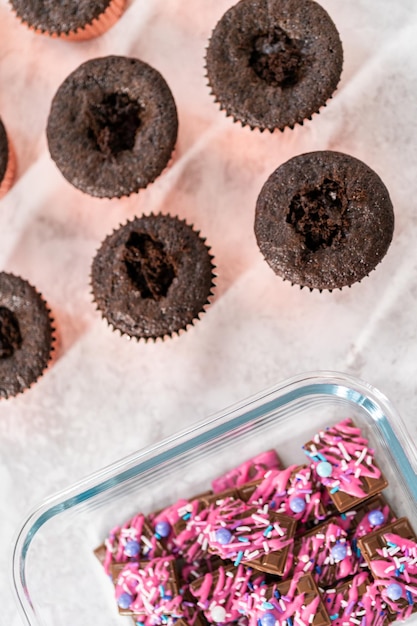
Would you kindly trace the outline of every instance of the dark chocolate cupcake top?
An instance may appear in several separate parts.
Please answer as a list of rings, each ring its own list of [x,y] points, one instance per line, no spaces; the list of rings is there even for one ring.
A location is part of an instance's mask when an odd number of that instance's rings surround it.
[[[103,317],[117,330],[134,338],[154,339],[171,335],[193,323],[205,309],[213,286],[213,267],[212,258],[203,238],[189,225],[175,217],[160,214],[135,218],[116,230],[104,240],[92,263],[91,281],[94,300]]]
[[[176,143],[178,124],[176,106],[169,87],[159,72],[140,60],[126,57],[108,56],[87,61],[70,74],[59,88],[52,102],[47,128],[47,137],[51,157],[69,182],[86,193],[99,197],[117,197],[126,196],[145,187],[157,177],[167,165]]]
[[[253,128],[275,130],[294,126],[318,111],[332,95],[339,81],[343,60],[343,50],[336,27],[325,10],[313,0],[242,0],[225,13],[214,29],[208,46],[206,60],[207,73],[212,92],[226,114]]]
[[[73,32],[90,24],[102,14],[110,5],[112,0],[24,0],[9,0],[10,3],[20,20],[35,29],[52,34],[60,34]]]
[[[0,118],[0,182],[2,181],[5,175],[7,168],[9,156],[8,140],[5,128]]]
[[[363,162],[349,155],[331,151],[322,151],[304,154],[294,157],[276,169],[263,186],[256,203],[255,232],[260,250],[273,270],[283,278],[299,285],[315,289],[334,289],[349,286],[365,277],[384,257],[392,240],[394,225],[393,207],[386,187],[378,175]]]
[[[54,340],[52,322],[49,311],[41,295],[26,280],[8,273],[0,272],[0,398],[7,398],[22,392],[29,387],[40,377],[47,366],[51,356],[52,346]]]

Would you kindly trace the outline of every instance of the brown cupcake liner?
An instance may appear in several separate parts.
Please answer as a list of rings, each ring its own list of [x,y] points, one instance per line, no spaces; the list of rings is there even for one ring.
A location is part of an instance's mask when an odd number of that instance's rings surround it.
[[[364,276],[360,279],[356,280],[350,284],[345,285],[337,287],[328,288],[324,287],[312,287],[308,285],[303,285],[293,281],[275,272],[263,255],[262,256],[264,261],[276,276],[285,282],[290,283],[291,287],[298,287],[300,291],[304,289],[309,291],[310,293],[315,292],[323,293],[324,292],[330,293],[338,291],[342,291],[347,289],[351,289],[355,285],[361,283],[365,279],[369,277],[371,273],[375,271],[378,267],[379,263],[373,268]]]
[[[177,142],[178,126],[177,107],[172,93],[163,76],[153,67],[139,59],[113,55],[90,59],[78,66],[60,85],[52,101],[47,124],[47,138],[50,155],[63,176],[73,187],[96,198],[126,198],[146,188],[158,178],[171,164]],[[88,86],[92,76],[106,86],[105,93],[90,95]],[[102,132],[113,115],[110,134]],[[75,160],[69,157],[79,148],[80,152]],[[118,95],[128,99],[121,105]],[[89,167],[84,171],[83,165],[88,159]],[[68,127],[69,139],[65,139],[65,131]],[[90,138],[87,132],[89,127],[93,131]],[[79,114],[80,102],[84,103]]]
[[[137,343],[141,342],[146,343],[151,342],[156,343],[157,341],[161,342],[183,334],[200,319],[206,312],[208,307],[211,303],[214,296],[215,280],[217,276],[215,273],[216,266],[214,263],[214,257],[211,253],[211,247],[206,244],[206,238],[201,236],[200,231],[194,229],[194,225],[188,223],[185,219],[181,219],[177,216],[173,216],[167,213],[154,213],[152,212],[147,215],[144,214],[140,217],[170,217],[175,218],[181,223],[191,228],[204,244],[207,251],[211,269],[210,286],[207,298],[199,312],[189,322],[185,322],[184,326],[170,332],[154,336],[142,336],[132,335],[123,331],[110,321],[105,314],[100,308],[95,300],[92,275],[90,273],[90,293],[97,312],[100,313],[101,317],[110,329],[129,341],[135,340]],[[118,228],[113,229],[112,233],[108,237],[114,234],[121,228],[126,226],[137,218],[135,217],[120,224]],[[100,248],[95,251],[97,255]]]
[[[17,390],[5,390],[5,395],[1,394],[4,390],[0,388],[0,401],[5,400],[19,396],[23,394],[32,388],[54,364],[56,360],[56,342],[57,340],[55,322],[52,312],[42,294],[28,281],[20,276],[7,272],[8,275],[27,283],[32,288],[39,300],[44,306],[48,318],[50,330],[50,341],[48,357],[42,367],[32,380]]]
[[[242,15],[250,3],[249,0],[240,0],[223,15],[212,30],[205,51],[204,66],[207,85],[215,102],[226,115],[232,118],[234,123],[240,123],[243,127],[248,126],[252,130],[257,130],[261,132],[268,130],[271,134],[277,130],[282,132],[287,128],[293,129],[297,126],[303,126],[305,121],[311,121],[313,115],[318,115],[330,100],[337,89],[343,69],[343,52],[339,35],[333,22],[327,12],[320,6],[313,2],[311,7],[313,18],[310,29],[305,26],[306,32],[312,39],[316,39],[315,35],[323,30],[322,25],[326,31],[330,28],[334,44],[337,38],[340,45],[341,58],[337,58],[339,75],[335,83],[332,77],[317,74],[316,79],[321,79],[321,84],[325,85],[327,88],[315,102],[309,101],[308,106],[296,111],[297,115],[291,115],[292,119],[285,121],[285,115],[281,123],[271,120],[263,119],[255,113],[252,122],[245,121],[244,112],[239,111],[238,100],[236,102],[237,106],[233,106],[231,99],[225,93],[225,97],[220,97],[216,91],[221,93],[220,83],[227,83],[226,70],[222,67],[223,73],[218,81],[217,90],[209,79],[210,50],[212,49],[220,55],[234,54],[235,50],[232,43],[230,51],[227,47],[225,52],[222,40],[222,48],[220,53],[218,46],[219,42],[217,36],[219,27],[225,37],[226,23],[228,31],[233,30],[230,26],[232,12],[234,21],[236,22],[236,13],[239,13],[239,5],[243,6]],[[275,24],[273,18],[271,23],[269,12],[271,8],[268,8],[268,27],[280,27],[278,18]],[[255,27],[257,20],[256,9],[250,8],[250,16]],[[240,93],[238,79],[233,82],[233,92]],[[321,18],[325,23],[317,23],[317,9],[322,13]],[[212,77],[216,83],[216,74],[214,70]],[[243,30],[247,33],[248,20]],[[262,2],[258,8],[262,15]],[[291,90],[292,86],[279,88]],[[335,56],[329,55],[327,61]],[[258,94],[262,93],[260,84]],[[282,27],[286,36],[286,28]],[[284,3],[284,9],[289,7]],[[270,108],[275,107],[272,102]],[[323,61],[323,66],[327,64]],[[299,19],[296,15],[295,20]],[[235,111],[231,112],[233,107]]]
[[[6,170],[3,179],[0,184],[0,199],[3,198],[12,186],[15,179],[16,167],[17,164],[15,152],[11,142],[8,137],[8,160]]]
[[[228,111],[227,105],[224,105],[218,98],[214,92],[206,74],[204,75],[207,80],[206,86],[209,88],[209,94],[213,99],[214,103],[218,105],[220,111],[224,113],[226,118],[232,118],[233,123],[239,123],[242,128],[249,127],[251,131],[258,131],[262,133],[267,130],[272,134],[276,131],[283,133],[287,128],[293,131],[296,126],[303,126],[306,121],[312,121],[313,117],[319,115],[323,108],[327,107],[327,103],[334,97],[331,94],[326,101],[316,111],[312,111],[310,115],[305,117],[301,120],[297,121],[293,124],[289,124],[282,127],[277,126],[271,127],[267,126],[253,125],[247,122],[245,122]]]
[[[112,0],[112,1],[102,14],[101,14],[90,23],[73,31],[67,33],[51,32],[34,27],[27,22],[23,20],[16,14],[17,18],[34,33],[49,36],[49,37],[66,41],[78,42],[90,40],[103,34],[115,24],[123,13],[126,5],[126,0]]]
[[[324,292],[331,293],[334,291],[341,291],[347,288],[351,289],[352,285],[344,285],[343,287],[327,288],[323,288],[311,287],[307,285],[301,285],[297,283],[291,281],[281,276],[282,280],[286,282],[290,282],[291,287],[297,287],[301,290],[305,289],[310,292],[317,292],[321,293]],[[360,283],[362,281],[360,280],[354,282],[354,284]],[[364,278],[368,277],[369,275],[368,273]]]
[[[276,275],[294,285],[314,291],[335,291],[350,287],[361,281],[377,268],[387,254],[394,232],[395,219],[393,206],[387,189],[378,174],[362,161],[344,153],[328,150],[303,153],[291,158],[274,170],[263,185],[256,202],[254,229],[258,247],[265,260]]]
[[[304,289],[309,291],[310,293],[314,292],[318,292],[320,293],[325,292],[330,293],[343,290],[350,289],[355,285],[361,283],[365,279],[369,277],[371,273],[375,271],[379,264],[374,268],[367,274],[360,279],[353,282],[352,284],[344,285],[340,287],[335,287],[329,288],[323,287],[321,288],[317,287],[313,287],[306,285],[301,285],[286,278],[278,274],[272,269],[268,263],[265,258],[263,259],[268,266],[274,273],[277,276],[286,283],[290,283],[291,287],[298,287],[300,291]]]

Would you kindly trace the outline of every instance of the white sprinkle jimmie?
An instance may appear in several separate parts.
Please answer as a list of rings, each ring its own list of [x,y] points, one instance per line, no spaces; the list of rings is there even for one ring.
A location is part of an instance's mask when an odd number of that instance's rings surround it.
[[[339,441],[338,446],[344,458],[347,462],[350,462],[352,460],[345,447],[341,441],[340,443]]]
[[[366,455],[368,451],[368,450],[365,446],[361,452],[359,455],[359,456],[355,462],[353,463],[357,466],[361,464]]]

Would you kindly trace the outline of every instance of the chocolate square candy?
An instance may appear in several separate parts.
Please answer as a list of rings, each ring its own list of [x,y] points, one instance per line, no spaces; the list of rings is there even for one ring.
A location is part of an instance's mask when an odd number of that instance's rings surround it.
[[[93,552],[102,564],[106,573],[110,574],[111,565],[118,563],[122,563],[135,562],[141,559],[147,560],[162,555],[164,551],[164,547],[161,542],[156,536],[152,528],[143,514],[139,513],[129,520],[122,526],[116,528],[110,532],[104,543],[97,547]]]
[[[174,548],[173,552],[183,558],[186,562],[191,563],[202,561],[208,557],[206,546],[201,545],[197,540],[204,526],[204,521],[208,514],[210,506],[214,506],[217,501],[223,501],[220,494],[213,494],[210,490],[197,496],[188,502],[184,506],[180,517],[173,527],[173,537]],[[230,491],[233,497],[237,494],[235,489]]]
[[[175,565],[175,560],[173,556],[155,558],[150,561],[141,563],[128,563],[120,571],[115,581],[115,591],[118,608],[121,615],[142,615],[146,616],[159,615],[173,615],[182,616],[183,612],[182,603],[183,599],[179,591],[179,585]],[[113,567],[113,575],[115,575],[120,565]]]
[[[390,534],[394,534],[402,538],[416,542],[416,535],[408,519],[404,517],[389,524],[366,535],[358,540],[358,545],[372,572],[372,561],[381,558],[381,555],[377,551],[387,548]],[[384,559],[389,556],[388,551]]]
[[[395,513],[381,493],[362,503],[357,507],[339,516],[338,519],[343,527],[348,531],[349,535],[357,539],[395,521],[397,517]],[[346,520],[341,519],[344,515]]]
[[[290,553],[289,549],[278,551],[270,552],[250,561],[250,566],[260,571],[276,576],[282,576],[286,575],[287,566],[289,563],[288,558]]]
[[[250,623],[262,623],[266,615],[271,615],[270,620],[275,619],[275,626],[286,626],[290,623],[303,624],[315,626],[329,626],[331,621],[323,603],[318,588],[311,574],[296,575],[290,580],[258,587],[250,596],[251,602],[247,612],[250,617]],[[299,596],[303,595],[302,603],[299,602]]]
[[[287,546],[279,550],[274,550],[266,552],[258,557],[251,559],[247,564],[260,571],[276,576],[285,576],[289,571],[293,561],[293,555],[294,541],[292,540]],[[297,527],[296,521],[286,516],[276,513],[275,512],[274,518],[279,521],[279,525],[287,531],[289,537],[294,537],[295,531]]]
[[[253,483],[249,483],[238,489],[234,487],[219,493],[214,493],[210,491],[201,494],[187,504],[184,508],[184,515],[175,523],[173,527],[175,551],[181,555],[188,561],[199,561],[206,558],[207,546],[203,543],[198,543],[197,538],[201,536],[201,532],[204,527],[204,521],[211,510],[220,507],[225,500],[236,500],[244,502],[248,499],[253,491],[256,487],[256,481]]]
[[[259,484],[261,483],[262,479],[257,479],[245,483],[237,487],[231,487],[220,492],[209,492],[202,497],[201,500],[205,507],[207,507],[216,502],[218,502],[226,498],[233,498],[242,500],[247,503]]]
[[[302,447],[310,460],[318,480],[325,486],[334,504],[339,512],[344,512],[356,506],[363,501],[381,492],[389,484],[386,480],[374,459],[374,452],[369,446],[368,441],[351,419],[346,419],[333,426],[319,432],[308,442]]]
[[[107,550],[104,543],[101,543],[93,552],[94,554],[101,564],[102,565],[104,565]]]
[[[208,508],[214,505],[219,505],[226,499],[234,498],[235,499],[240,499],[239,494],[239,490],[235,487],[231,487],[220,492],[213,493],[212,491],[205,493],[198,498],[202,508]]]
[[[212,481],[212,488],[215,493],[219,493],[231,488],[239,487],[249,482],[262,478],[268,469],[281,467],[281,462],[275,450],[271,449],[261,453],[244,462],[228,471],[224,474]]]
[[[121,572],[122,572],[126,565],[125,563],[115,563],[110,566],[110,578],[113,584],[116,585],[118,579]]]
[[[199,514],[203,509],[207,507],[207,501],[213,496],[213,492],[209,490],[195,496],[182,505],[178,510],[177,520],[173,524],[173,531],[174,537],[177,537],[180,533],[184,531],[189,520]]]
[[[283,547],[278,550],[274,550],[266,551],[259,556],[250,559],[247,564],[256,569],[263,572],[278,576],[282,576],[286,570],[289,555],[293,548],[293,539],[296,528],[296,521],[289,517],[281,514],[269,511],[269,516],[271,524],[275,527],[276,523],[285,532],[285,536],[292,540]]]
[[[249,503],[261,506],[265,504],[278,513],[292,517],[303,525],[318,523],[327,517],[327,513],[322,501],[323,487],[315,478],[312,468],[306,465],[292,465],[284,469],[269,470],[258,485],[249,499]]]
[[[404,620],[417,610],[417,540],[416,535],[407,518],[401,518],[396,521],[359,539],[358,543],[361,550],[377,583],[382,596],[388,607],[393,619]]]
[[[344,512],[364,501],[368,498],[380,493],[384,489],[388,486],[388,482],[381,472],[380,478],[364,477],[366,476],[361,477],[361,488],[366,495],[363,497],[355,497],[348,494],[342,490],[332,493],[331,488],[329,491],[330,496],[339,512]],[[373,464],[376,470],[380,471],[375,461]]]
[[[219,555],[206,554],[204,558],[190,563],[181,557],[177,559],[177,569],[179,580],[182,585],[191,585],[194,581],[203,577],[208,573],[214,575],[220,566],[224,566],[228,563],[218,556]]]
[[[261,483],[263,479],[257,479],[244,484],[238,488],[238,492],[239,498],[245,502],[249,502],[253,495],[256,490]]]
[[[270,510],[267,506],[259,509],[255,506],[248,505],[241,501],[231,501],[226,499],[220,507],[214,511],[214,516],[208,519],[208,528],[212,529],[209,537],[214,537],[214,541],[209,538],[209,549],[220,555],[223,559],[230,559],[237,565],[242,562],[256,569],[273,574],[280,575],[284,572],[289,550],[292,549],[296,523],[292,518]],[[219,533],[223,535],[224,531],[231,534],[230,540],[224,543]]]
[[[210,552],[217,554],[223,559],[232,560],[236,566],[241,562],[247,564],[263,571],[270,571],[269,560],[273,565],[273,573],[280,575],[284,570],[289,550],[293,543],[296,523],[292,518],[274,512],[266,506],[262,507],[250,506],[241,500],[228,497],[217,501],[211,506],[207,516],[204,520],[198,542]]]
[[[221,617],[221,622],[230,623],[239,620],[246,606],[246,600],[253,590],[261,585],[265,584],[265,576],[243,565],[224,564],[219,566],[217,570],[212,573],[208,573],[190,584],[190,593],[197,606],[211,623]],[[223,611],[215,607],[222,607]]]
[[[296,540],[294,548],[294,574],[311,573],[315,581],[323,587],[333,585],[336,581],[354,575],[358,570],[360,561],[357,555],[352,549],[351,543],[346,532],[338,523],[336,519],[331,519],[309,531],[303,536]]]
[[[367,626],[384,626],[392,621],[392,618],[377,586],[373,581],[367,571],[362,571],[347,581],[337,584],[335,587],[322,592],[322,598],[327,612],[334,623],[336,619],[338,624],[363,624]]]

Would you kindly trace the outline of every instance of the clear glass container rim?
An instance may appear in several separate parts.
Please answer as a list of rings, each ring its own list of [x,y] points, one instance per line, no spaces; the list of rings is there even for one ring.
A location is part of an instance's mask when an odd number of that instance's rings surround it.
[[[158,465],[162,462],[175,457],[199,444],[226,432],[234,427],[252,419],[253,408],[262,401],[273,402],[272,398],[279,396],[285,402],[303,396],[322,394],[338,397],[343,397],[363,406],[381,426],[386,439],[394,446],[407,481],[417,501],[417,450],[408,433],[405,424],[388,398],[374,386],[354,376],[335,371],[326,370],[306,372],[284,380],[274,386],[255,394],[211,415],[206,419],[153,445],[145,447],[99,470],[46,499],[27,516],[17,535],[11,558],[13,588],[21,614],[27,624],[34,626],[40,625],[31,601],[26,581],[26,557],[32,541],[38,531],[49,519],[62,512],[94,497]]]

